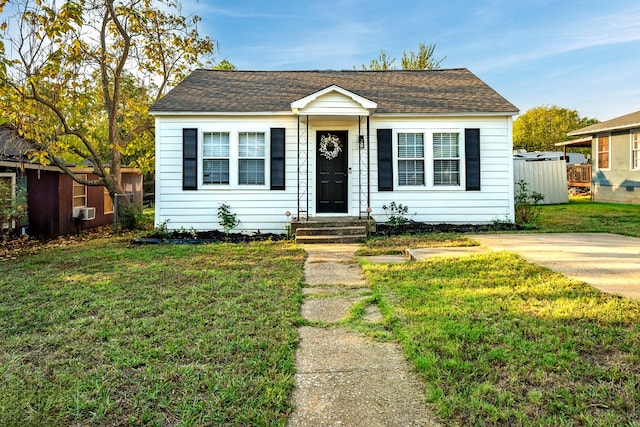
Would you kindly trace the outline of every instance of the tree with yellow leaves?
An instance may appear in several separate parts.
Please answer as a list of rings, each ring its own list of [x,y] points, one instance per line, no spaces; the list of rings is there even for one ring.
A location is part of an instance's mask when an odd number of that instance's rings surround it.
[[[63,2],[52,0],[0,0],[0,10],[2,14],[0,54],[0,100],[5,118],[27,139],[39,147],[31,156],[42,164],[56,164],[80,184],[105,186],[111,195],[124,192],[120,180],[120,169],[123,162],[151,170],[153,162],[153,124],[147,109],[194,68],[210,61],[217,44],[208,37],[202,37],[197,30],[198,16],[181,16],[179,3],[174,0],[68,0]],[[69,162],[88,164],[98,178],[91,181],[75,175],[68,167]]]

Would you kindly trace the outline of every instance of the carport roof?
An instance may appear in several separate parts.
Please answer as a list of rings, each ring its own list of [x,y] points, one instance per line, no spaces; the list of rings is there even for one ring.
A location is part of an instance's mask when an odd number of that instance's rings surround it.
[[[560,142],[553,144],[556,146],[563,146],[568,147],[566,146],[577,147],[591,147],[592,145],[592,136],[590,136],[586,137]]]

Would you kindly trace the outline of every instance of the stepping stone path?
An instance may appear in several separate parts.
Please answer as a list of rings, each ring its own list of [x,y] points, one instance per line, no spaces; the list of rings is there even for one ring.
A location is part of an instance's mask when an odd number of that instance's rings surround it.
[[[305,265],[305,273],[307,286],[304,290],[305,298],[302,308],[302,317],[313,322],[321,322],[321,326],[304,326],[299,328],[301,343],[296,353],[296,387],[293,394],[294,411],[289,422],[289,427],[308,426],[438,426],[427,407],[424,397],[424,387],[396,344],[378,342],[336,324],[348,315],[352,305],[361,301],[370,295],[370,288],[353,256],[359,245],[314,245],[303,245],[308,255]],[[377,306],[368,306],[365,312],[365,320],[372,322],[382,322],[383,318]],[[401,258],[386,259],[371,262],[400,262]]]

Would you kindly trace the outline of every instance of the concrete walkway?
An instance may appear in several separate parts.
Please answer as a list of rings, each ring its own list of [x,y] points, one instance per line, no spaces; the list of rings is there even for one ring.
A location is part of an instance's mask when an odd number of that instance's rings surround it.
[[[303,245],[308,255],[305,265],[306,284],[302,315],[307,320],[321,323],[316,327],[306,326],[299,328],[301,343],[296,353],[296,387],[293,394],[295,409],[288,426],[361,426],[365,427],[384,426],[437,426],[432,415],[428,410],[424,398],[424,386],[404,357],[400,348],[394,344],[378,342],[334,324],[349,315],[351,306],[370,295],[370,290],[354,257],[358,245]],[[366,311],[366,320],[373,322],[381,321],[382,317],[376,306],[369,306]]]

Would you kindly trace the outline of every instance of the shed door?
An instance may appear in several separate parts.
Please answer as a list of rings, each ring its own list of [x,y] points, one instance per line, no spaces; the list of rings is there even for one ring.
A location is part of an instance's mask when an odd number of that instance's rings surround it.
[[[317,165],[317,213],[348,213],[347,198],[348,188],[348,131],[317,131],[316,155]]]

